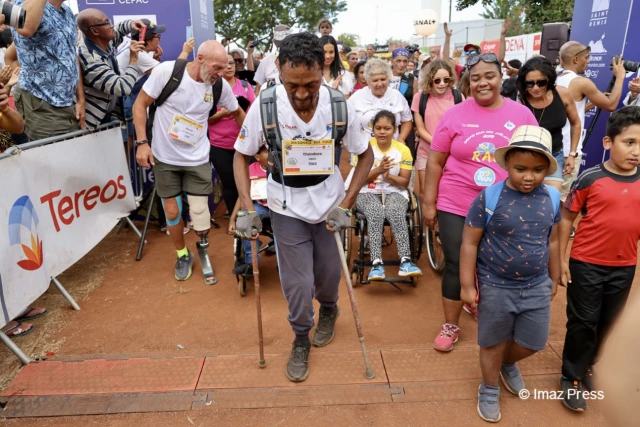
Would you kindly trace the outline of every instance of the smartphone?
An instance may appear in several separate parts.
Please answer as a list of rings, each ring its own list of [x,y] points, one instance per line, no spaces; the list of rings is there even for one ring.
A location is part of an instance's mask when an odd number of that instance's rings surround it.
[[[258,46],[260,40],[258,39],[254,39],[252,42],[252,47],[255,48]]]
[[[144,42],[145,40],[147,28],[147,26],[143,26],[139,33],[139,41]]]

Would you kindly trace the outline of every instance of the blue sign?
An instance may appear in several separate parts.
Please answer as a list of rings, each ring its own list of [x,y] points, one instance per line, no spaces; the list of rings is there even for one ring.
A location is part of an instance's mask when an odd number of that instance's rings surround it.
[[[215,40],[215,31],[213,5],[213,0],[190,0],[191,21],[192,27],[192,33],[195,39],[196,50],[204,41],[211,40]]]
[[[574,11],[571,33],[571,39],[591,47],[590,63],[585,73],[586,77],[591,79],[601,91],[605,92],[612,77],[610,66],[613,56],[622,54],[626,60],[640,61],[640,47],[637,42],[640,37],[640,29],[637,24],[640,20],[640,4],[631,0],[575,0]],[[603,162],[606,158],[602,142],[606,129],[606,123],[611,113],[602,111],[584,149],[582,170]],[[585,129],[588,129],[595,115],[595,109],[586,114]],[[623,86],[623,100],[628,90],[628,79],[633,75],[627,72],[627,79]]]
[[[115,23],[128,19],[140,19],[145,18],[159,25],[165,25],[167,29],[162,35],[161,46],[164,52],[163,60],[175,60],[181,52],[186,39],[186,28],[192,26],[190,10],[184,3],[173,0],[78,0],[78,7],[80,11],[90,8],[96,8],[101,10]],[[189,2],[193,8],[194,3],[198,4],[198,19],[193,26],[196,31],[200,31],[207,24],[212,35],[207,38],[215,39],[212,0],[193,0]],[[204,14],[200,12],[200,3],[209,5],[203,9],[207,11],[206,19]],[[198,34],[196,33],[196,50],[198,46]]]

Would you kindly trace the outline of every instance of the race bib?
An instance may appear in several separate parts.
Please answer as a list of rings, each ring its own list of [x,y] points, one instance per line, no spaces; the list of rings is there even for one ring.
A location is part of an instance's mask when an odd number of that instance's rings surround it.
[[[267,178],[260,178],[251,180],[250,195],[252,200],[267,200]]]
[[[334,141],[331,139],[313,141],[301,140],[284,140],[282,144],[283,148],[283,164],[285,176],[306,175],[329,175],[333,174],[335,161],[334,154]]]
[[[189,145],[196,146],[204,130],[204,125],[200,124],[181,115],[175,114],[168,132],[168,135],[172,138]]]

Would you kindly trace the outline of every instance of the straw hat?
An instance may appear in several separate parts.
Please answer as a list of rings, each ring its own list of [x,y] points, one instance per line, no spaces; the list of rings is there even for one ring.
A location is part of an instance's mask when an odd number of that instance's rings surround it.
[[[508,146],[499,148],[495,150],[495,160],[501,167],[506,169],[505,164],[505,158],[507,153],[514,148],[520,148],[538,152],[545,155],[549,161],[549,167],[547,170],[547,176],[553,175],[557,170],[558,164],[551,152],[552,146],[552,138],[550,133],[545,129],[537,126],[525,125],[517,128],[512,137]]]

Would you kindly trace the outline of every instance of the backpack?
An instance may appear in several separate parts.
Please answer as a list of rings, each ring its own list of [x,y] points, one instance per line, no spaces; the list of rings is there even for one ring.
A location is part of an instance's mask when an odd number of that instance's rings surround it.
[[[274,180],[290,187],[299,188],[313,186],[325,180],[329,176],[325,175],[310,176],[280,177],[281,165],[282,138],[277,116],[277,99],[276,92],[278,85],[272,85],[260,93],[260,106],[263,134],[270,150],[270,159],[273,158],[277,171],[271,171],[274,176]],[[331,101],[332,117],[332,138],[336,147],[346,134],[348,123],[348,110],[346,100],[344,96],[340,91],[324,85],[329,91]]]
[[[413,93],[414,75],[406,73],[402,75],[400,83],[398,87],[398,90],[408,101],[413,99]]]
[[[156,100],[149,106],[148,117],[146,127],[147,137],[148,141],[152,142],[152,132],[155,115],[157,108],[162,105],[179,86],[183,77],[188,61],[184,59],[177,59],[175,62],[171,77]],[[209,116],[211,116],[217,112],[217,104],[220,98],[222,89],[222,79],[219,77],[213,85],[213,104]]]
[[[492,217],[497,206],[498,201],[506,182],[505,180],[501,182],[485,188],[485,215],[486,213],[485,230]],[[555,187],[545,184],[544,184],[550,196],[554,210],[554,215],[557,215],[560,205],[560,192]],[[548,234],[550,235],[553,228],[552,226]]]
[[[426,110],[427,102],[429,97],[429,93],[422,92],[421,94],[419,108],[419,113],[424,120],[424,115]],[[456,88],[452,88],[454,99],[454,106],[462,102],[462,93]]]

